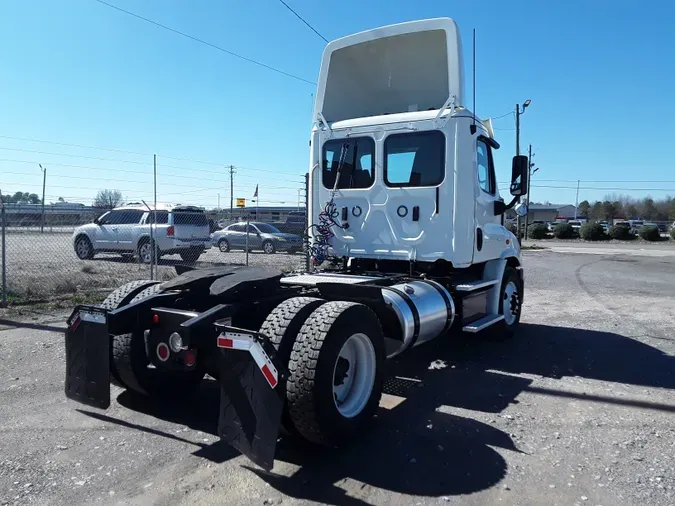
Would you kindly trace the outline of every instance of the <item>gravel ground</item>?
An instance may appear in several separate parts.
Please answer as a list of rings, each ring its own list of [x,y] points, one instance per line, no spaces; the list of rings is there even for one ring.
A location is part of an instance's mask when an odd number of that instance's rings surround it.
[[[8,293],[10,297],[25,300],[41,300],[57,295],[80,293],[104,287],[114,288],[125,282],[138,279],[150,279],[150,267],[136,262],[123,261],[121,255],[101,254],[89,261],[78,260],[73,250],[71,234],[63,234],[15,233],[6,235],[7,245],[6,257]],[[292,269],[301,268],[304,264],[304,256],[300,254],[293,255],[281,254],[266,255],[260,252],[254,252],[249,255],[249,265],[276,267],[282,269]],[[212,248],[200,257],[199,264],[246,264],[246,253],[238,252],[221,253],[217,248]],[[168,255],[160,260],[158,269],[161,279],[168,279],[175,275],[175,265],[182,263],[179,255]]]
[[[216,442],[217,390],[207,383],[200,398],[188,407],[161,407],[148,402],[137,405],[121,390],[113,389],[113,405],[106,413],[65,400],[63,393],[63,315],[36,315],[34,321],[19,328],[5,320],[0,325],[0,504],[116,504],[209,505],[272,504],[399,505],[456,504],[460,505],[675,505],[675,318],[675,258],[620,255],[561,254],[551,251],[526,251],[526,287],[522,330],[513,342],[491,343],[471,338],[435,342],[418,348],[389,366],[390,380],[375,427],[342,451],[318,451],[281,441],[273,473],[262,473],[246,459]]]

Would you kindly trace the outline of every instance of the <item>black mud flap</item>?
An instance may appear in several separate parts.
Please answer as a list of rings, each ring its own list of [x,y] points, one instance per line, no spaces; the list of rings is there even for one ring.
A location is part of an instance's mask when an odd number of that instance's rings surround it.
[[[280,430],[284,396],[282,392],[281,383],[272,385],[251,353],[247,351],[234,349],[220,349],[220,374],[221,396],[218,432],[221,439],[245,455],[256,465],[268,471],[273,468],[277,441]],[[265,357],[277,366],[273,351],[256,337],[266,353],[271,352]]]
[[[107,409],[110,404],[110,343],[107,322],[107,313],[104,309],[92,306],[78,306],[73,312],[67,321],[67,329],[65,334],[66,362],[65,394],[67,398],[97,408]]]

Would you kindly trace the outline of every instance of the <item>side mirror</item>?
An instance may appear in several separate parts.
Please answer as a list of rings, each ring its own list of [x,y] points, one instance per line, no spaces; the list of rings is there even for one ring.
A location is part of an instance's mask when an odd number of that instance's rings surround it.
[[[528,164],[528,157],[524,155],[517,155],[513,157],[512,164],[512,173],[510,189],[511,195],[518,197],[527,194],[529,169]]]
[[[96,217],[93,221],[94,224],[99,225],[100,225],[100,221],[98,217]]]

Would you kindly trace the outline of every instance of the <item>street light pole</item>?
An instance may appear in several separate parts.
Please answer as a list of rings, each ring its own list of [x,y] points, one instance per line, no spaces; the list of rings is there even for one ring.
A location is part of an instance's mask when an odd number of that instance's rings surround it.
[[[530,105],[531,101],[532,100],[528,99],[523,103],[522,107],[518,104],[516,104],[516,155],[520,155],[520,116],[524,113],[526,108]]]
[[[522,111],[520,104],[516,104],[516,155],[520,155],[520,115],[524,113],[525,109],[530,105],[531,101],[532,100],[528,99],[522,104]],[[519,239],[521,235],[520,226],[520,216],[517,216],[517,236]],[[517,201],[520,202],[520,196]]]
[[[532,162],[532,147],[530,143],[528,150],[528,180],[526,200],[527,212],[525,219],[525,240],[527,240],[528,236],[529,217],[530,195],[530,189],[533,163]]]

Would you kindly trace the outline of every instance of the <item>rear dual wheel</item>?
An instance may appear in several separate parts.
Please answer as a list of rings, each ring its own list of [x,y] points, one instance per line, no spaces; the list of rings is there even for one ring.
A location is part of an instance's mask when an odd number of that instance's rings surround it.
[[[384,339],[378,318],[370,308],[358,303],[342,301],[325,302],[319,299],[299,298],[285,301],[271,313],[261,329],[277,347],[279,358],[288,368],[288,378],[283,386],[287,400],[284,416],[284,426],[290,432],[314,443],[337,446],[354,437],[373,417],[378,407],[382,393],[383,375],[382,371],[385,358]],[[271,323],[284,314],[283,318],[288,324],[275,325]]]
[[[126,388],[133,393],[145,396],[168,396],[178,399],[193,392],[199,385],[206,374],[199,362],[194,370],[185,372],[183,371],[169,372],[150,367],[150,360],[146,352],[144,336],[141,330],[131,333],[113,336],[112,347],[113,364],[121,381]],[[156,284],[147,287],[135,296],[129,303],[136,303],[161,291],[161,284]]]
[[[109,294],[107,298],[100,304],[100,307],[112,311],[130,303],[138,294],[153,286],[159,284],[159,281],[147,280],[136,280],[128,283],[118,288]],[[113,349],[112,342],[115,336],[110,336],[111,341],[110,354],[110,369],[111,383],[122,388],[126,387],[119,374],[116,368],[113,356]]]

